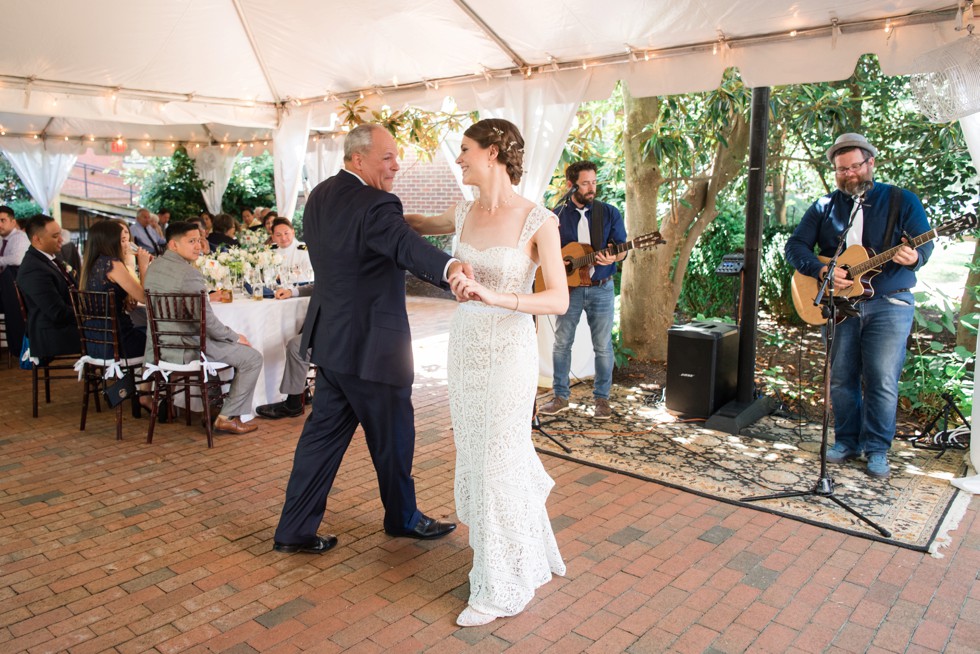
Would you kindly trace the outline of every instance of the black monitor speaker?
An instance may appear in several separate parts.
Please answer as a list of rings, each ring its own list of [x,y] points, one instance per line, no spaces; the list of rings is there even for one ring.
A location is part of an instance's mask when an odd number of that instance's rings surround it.
[[[737,390],[739,340],[737,326],[726,323],[702,321],[671,327],[668,332],[667,378],[665,404],[667,409],[673,413],[690,418],[708,418],[728,402],[735,399]]]

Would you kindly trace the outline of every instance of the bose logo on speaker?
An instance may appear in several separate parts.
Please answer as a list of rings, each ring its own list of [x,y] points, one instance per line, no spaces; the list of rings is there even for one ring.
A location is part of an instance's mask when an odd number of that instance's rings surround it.
[[[695,375],[691,373],[681,373],[680,376],[682,377],[686,377],[691,378],[695,377]]]

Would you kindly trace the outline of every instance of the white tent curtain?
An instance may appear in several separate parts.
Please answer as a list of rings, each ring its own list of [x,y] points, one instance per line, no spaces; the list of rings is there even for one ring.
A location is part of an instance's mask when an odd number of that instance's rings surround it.
[[[310,190],[318,184],[339,172],[343,165],[343,148],[344,138],[342,134],[328,137],[321,137],[315,141],[313,149],[306,154],[305,162],[306,168],[306,179],[307,189]]]
[[[276,199],[276,205],[279,215],[291,219],[296,208],[298,193],[302,183],[302,173],[306,155],[311,119],[311,110],[305,107],[282,113],[280,124],[274,135],[274,175]]]
[[[536,202],[540,200],[549,182],[560,157],[579,106],[584,101],[590,75],[584,74],[563,75],[555,74],[528,80],[518,79],[505,84],[495,85],[476,93],[480,116],[504,118],[516,124],[521,131],[525,142],[524,174],[517,191],[524,197]]]
[[[959,120],[975,169],[980,171],[980,112]],[[971,418],[972,431],[971,435],[970,460],[974,470],[980,471],[980,424],[978,424],[978,407],[980,407],[980,385],[974,384],[973,411]],[[974,494],[980,494],[980,474],[951,481],[957,487]],[[980,351],[980,334],[978,334],[977,351]]]
[[[5,140],[2,144],[2,151],[36,203],[45,211],[49,210],[59,194],[77,159],[79,144],[68,142],[61,144],[54,142],[47,143],[33,140]]]
[[[198,173],[205,182],[211,182],[210,186],[202,192],[207,209],[211,214],[216,215],[222,212],[222,197],[229,183],[234,163],[238,155],[237,149],[212,146],[203,149],[196,157],[195,164]]]

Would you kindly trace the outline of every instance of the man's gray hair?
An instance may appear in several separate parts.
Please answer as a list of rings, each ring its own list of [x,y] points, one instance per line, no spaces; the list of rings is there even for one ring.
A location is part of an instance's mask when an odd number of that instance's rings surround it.
[[[354,153],[363,153],[371,149],[373,142],[373,138],[375,130],[385,130],[381,125],[366,123],[357,126],[347,134],[344,143],[344,161],[351,161]]]

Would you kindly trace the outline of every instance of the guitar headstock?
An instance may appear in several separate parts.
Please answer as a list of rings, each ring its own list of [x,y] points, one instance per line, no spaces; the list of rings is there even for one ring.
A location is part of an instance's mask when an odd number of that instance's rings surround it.
[[[935,228],[937,235],[942,236],[949,236],[958,234],[976,228],[978,222],[977,217],[973,214],[966,214],[957,218],[945,222]]]
[[[654,231],[637,237],[632,240],[634,247],[641,248],[652,247],[661,244],[665,244],[666,242],[659,231]]]

